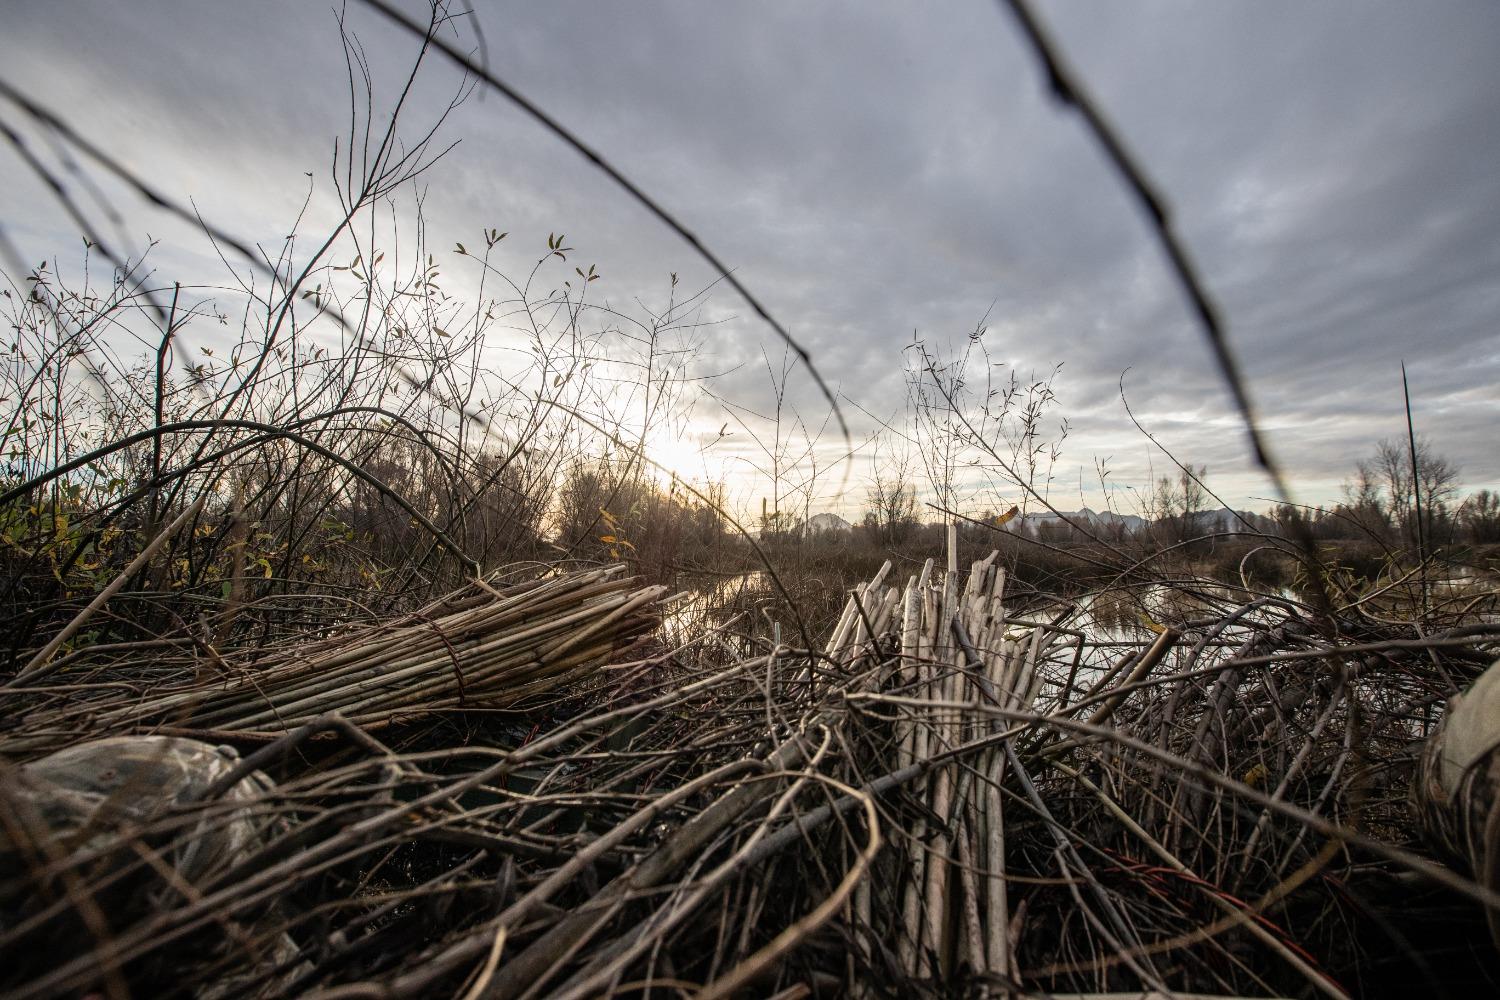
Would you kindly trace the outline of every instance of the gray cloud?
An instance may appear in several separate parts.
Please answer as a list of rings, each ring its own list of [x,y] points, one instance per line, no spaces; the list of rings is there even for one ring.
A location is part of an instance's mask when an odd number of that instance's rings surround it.
[[[913,336],[958,340],[987,314],[993,355],[1024,373],[1065,363],[1056,387],[1072,428],[1065,459],[1072,484],[1106,454],[1120,483],[1145,481],[1150,449],[1119,406],[1119,374],[1140,420],[1183,460],[1205,463],[1231,503],[1264,493],[1220,379],[1143,221],[1075,118],[1051,105],[1034,62],[1002,12],[989,3],[929,8],[855,3],[817,5],[478,4],[493,69],[588,139],[709,242],[809,348],[831,382],[873,413],[889,413],[903,395],[902,348]],[[1475,486],[1500,484],[1496,427],[1500,286],[1500,113],[1500,10],[1491,5],[1045,4],[1042,12],[1074,64],[1157,180],[1224,311],[1274,445],[1307,500],[1325,500],[1376,438],[1400,433],[1399,362],[1408,361],[1419,422]],[[248,238],[276,242],[295,216],[314,172],[313,224],[334,218],[326,162],[348,115],[333,15],[318,6],[98,2],[11,12],[0,48],[3,73],[141,170]],[[502,263],[520,269],[548,231],[562,231],[607,276],[600,289],[614,305],[663,300],[668,271],[693,290],[714,279],[687,249],[589,166],[492,94],[468,101],[444,130],[462,145],[427,178],[430,239],[444,248],[491,224],[516,234]],[[753,408],[766,398],[760,348],[780,353],[745,305],[722,289],[705,308],[704,365],[734,370],[717,390]],[[70,247],[67,225],[7,152],[5,226],[33,258]],[[356,3],[350,11],[384,96],[400,84],[412,43]],[[209,264],[200,244],[121,195],[127,229],[169,235],[163,267]],[[413,102],[412,121],[438,113],[459,77],[435,60]],[[822,411],[803,377],[793,392],[809,421]]]

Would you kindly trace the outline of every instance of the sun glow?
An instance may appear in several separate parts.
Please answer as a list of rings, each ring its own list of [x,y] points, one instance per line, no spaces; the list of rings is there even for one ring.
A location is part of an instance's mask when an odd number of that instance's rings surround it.
[[[723,461],[713,448],[707,446],[712,443],[698,428],[660,428],[652,431],[646,438],[645,456],[649,459],[648,470],[659,482],[666,484],[673,478],[692,483],[701,483],[718,478],[723,473]]]

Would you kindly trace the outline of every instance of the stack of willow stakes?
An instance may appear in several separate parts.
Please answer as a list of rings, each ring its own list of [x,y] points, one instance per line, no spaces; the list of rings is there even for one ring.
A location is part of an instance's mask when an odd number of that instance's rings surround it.
[[[562,574],[499,589],[479,580],[411,614],[386,623],[362,627],[264,653],[252,662],[218,661],[228,677],[210,674],[146,696],[88,698],[57,711],[33,713],[24,723],[25,739],[43,745],[84,732],[96,737],[156,727],[171,730],[278,735],[334,711],[363,728],[378,728],[396,720],[436,711],[469,707],[505,708],[578,679],[659,623],[659,603],[669,590],[660,586],[637,588],[619,565],[596,570]]]
[[[935,580],[933,559],[902,588],[884,585],[891,563],[851,597],[827,647],[827,656],[857,674],[863,664],[896,663],[896,686],[906,691],[906,720],[897,725],[899,767],[908,769],[1000,728],[996,715],[972,710],[977,704],[1010,711],[1031,710],[1039,695],[1043,676],[1037,667],[1059,635],[1057,624],[1007,623],[1003,600],[1006,574],[995,553],[973,564],[960,593],[955,526],[949,525],[947,572]],[[1004,819],[1000,788],[1007,766],[1005,749],[986,750],[971,769],[940,767],[912,790],[941,822],[932,828],[919,816],[902,863],[897,957],[906,976],[939,980],[958,966],[1006,977],[1014,970],[1008,945],[1010,917],[1006,891]],[[855,926],[875,926],[869,879],[858,885],[853,900]],[[880,639],[899,628],[899,657],[893,662],[882,652]]]

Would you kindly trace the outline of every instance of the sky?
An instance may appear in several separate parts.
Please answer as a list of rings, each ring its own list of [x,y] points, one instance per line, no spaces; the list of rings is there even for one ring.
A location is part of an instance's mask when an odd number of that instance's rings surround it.
[[[1055,104],[1008,11],[996,3],[475,3],[447,35],[596,149],[700,237],[790,331],[837,394],[858,453],[842,467],[843,438],[825,431],[817,450],[826,472],[815,507],[855,512],[872,463],[899,451],[911,343],[951,353],[982,325],[990,360],[1025,379],[1055,372],[1043,437],[1069,422],[1050,488],[1057,507],[1101,506],[1100,467],[1121,511],[1172,459],[1208,467],[1208,482],[1231,507],[1263,510],[1270,493],[1218,370],[1147,223],[1077,116]],[[1380,438],[1405,435],[1400,363],[1408,369],[1416,428],[1458,467],[1465,490],[1500,485],[1500,7],[1492,3],[1074,2],[1036,8],[1068,61],[1161,191],[1226,323],[1269,443],[1302,503],[1327,503]],[[298,220],[311,233],[337,216],[328,173],[335,139],[347,129],[348,93],[335,9],[320,3],[80,2],[0,5],[0,76],[221,228],[273,247]],[[692,363],[713,395],[697,400],[689,423],[652,443],[671,466],[725,468],[742,503],[763,491],[747,464],[763,425],[733,415],[768,411],[782,347],[772,331],[684,243],[588,162],[497,95],[479,89],[446,119],[439,137],[459,145],[423,177],[425,226],[431,245],[474,244],[483,226],[512,233],[501,265],[523,269],[556,231],[603,275],[595,294],[615,308],[660,308],[674,273],[686,291],[708,288]],[[160,241],[151,258],[160,274],[212,281],[219,263],[203,237],[101,178],[97,220],[127,248]],[[0,227],[20,260],[77,259],[78,232],[10,146],[0,146]],[[378,107],[388,106],[410,70],[415,40],[355,0],[346,16],[369,59]],[[431,55],[404,118],[431,121],[463,82],[454,66]],[[785,398],[811,429],[833,426],[812,380],[800,369],[788,376]],[[48,144],[2,99],[0,118],[36,150]]]

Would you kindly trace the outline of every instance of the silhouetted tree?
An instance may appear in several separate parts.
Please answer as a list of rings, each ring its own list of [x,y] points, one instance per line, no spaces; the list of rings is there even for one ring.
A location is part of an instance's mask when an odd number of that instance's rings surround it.
[[[876,470],[867,489],[864,523],[880,542],[891,545],[898,544],[908,538],[917,524],[915,484],[908,479],[906,463],[898,462]]]
[[[1500,495],[1484,488],[1464,500],[1458,510],[1458,519],[1470,542],[1477,544],[1500,544]]]
[[[1457,494],[1458,468],[1446,458],[1435,453],[1427,439],[1417,438],[1415,452],[1416,473],[1414,477],[1412,453],[1407,443],[1390,439],[1380,441],[1373,456],[1359,464],[1356,494],[1364,506],[1373,502],[1384,512],[1386,524],[1390,525],[1404,544],[1415,545],[1419,537],[1417,514],[1419,492],[1422,512],[1422,531],[1429,540],[1441,540],[1450,534],[1449,506]]]

